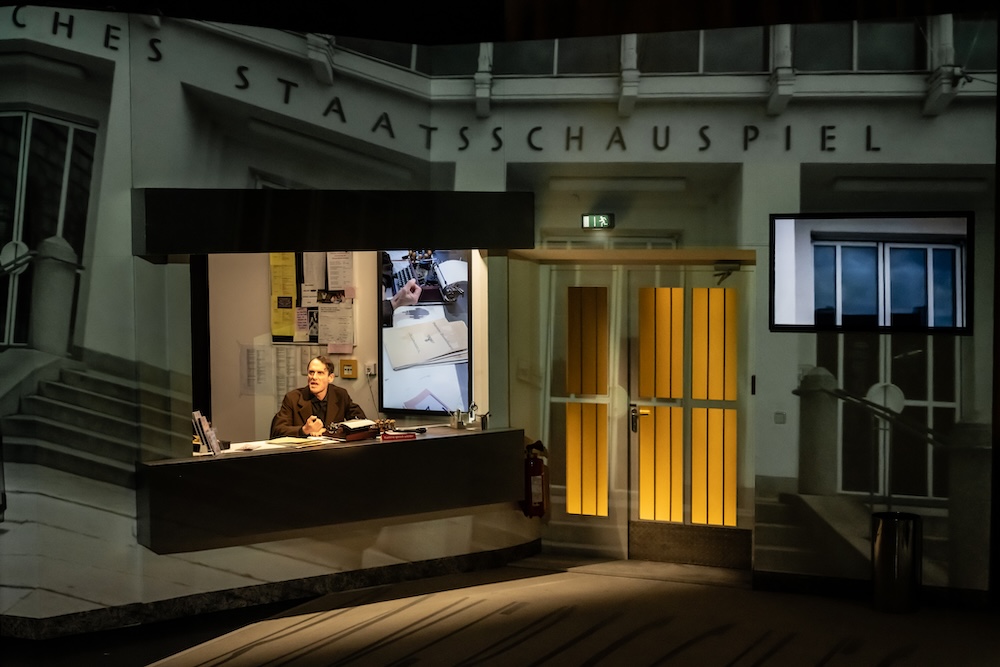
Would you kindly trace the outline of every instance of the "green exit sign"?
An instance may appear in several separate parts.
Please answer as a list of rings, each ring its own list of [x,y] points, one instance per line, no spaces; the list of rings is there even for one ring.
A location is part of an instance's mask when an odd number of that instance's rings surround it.
[[[581,226],[585,229],[610,229],[615,227],[615,218],[613,213],[605,214],[583,214]]]

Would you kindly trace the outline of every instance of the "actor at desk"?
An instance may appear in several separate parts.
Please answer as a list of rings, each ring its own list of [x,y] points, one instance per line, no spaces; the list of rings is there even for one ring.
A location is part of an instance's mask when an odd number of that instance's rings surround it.
[[[321,435],[328,424],[359,418],[365,418],[364,412],[351,398],[345,389],[331,384],[334,378],[334,364],[327,356],[318,356],[311,360],[308,366],[308,386],[289,391],[284,398],[278,412],[272,420],[270,438]]]

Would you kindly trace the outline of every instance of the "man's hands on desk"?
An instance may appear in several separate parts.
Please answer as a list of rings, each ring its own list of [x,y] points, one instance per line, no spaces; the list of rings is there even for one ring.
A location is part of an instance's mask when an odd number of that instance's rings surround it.
[[[305,436],[318,436],[323,434],[325,430],[325,426],[322,420],[312,414],[302,427],[302,431]]]

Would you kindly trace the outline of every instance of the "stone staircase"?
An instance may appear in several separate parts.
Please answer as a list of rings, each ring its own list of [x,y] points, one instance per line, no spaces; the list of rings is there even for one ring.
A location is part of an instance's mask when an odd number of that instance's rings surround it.
[[[755,508],[754,569],[760,571],[862,579],[870,579],[871,512],[863,503],[852,497],[840,496],[805,496],[793,494],[781,494],[775,497],[758,497]],[[946,587],[948,567],[948,518],[933,508],[893,507],[898,510],[919,514],[922,518],[923,585]]]
[[[817,550],[809,535],[809,530],[798,519],[793,505],[778,498],[757,498],[755,512],[754,551],[754,569],[762,571],[802,573],[813,573],[825,568],[823,555]]]
[[[21,397],[18,413],[0,417],[0,429],[3,435],[5,461],[36,464],[129,488],[135,485],[135,461],[191,455],[190,397],[127,379],[92,370],[62,368],[57,380],[40,380],[36,393]]]

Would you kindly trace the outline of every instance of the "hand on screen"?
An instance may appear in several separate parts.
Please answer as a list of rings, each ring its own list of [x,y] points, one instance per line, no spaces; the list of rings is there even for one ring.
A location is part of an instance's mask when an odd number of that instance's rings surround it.
[[[410,279],[391,299],[392,306],[394,310],[402,306],[414,305],[418,302],[422,289],[417,283],[415,279]]]

